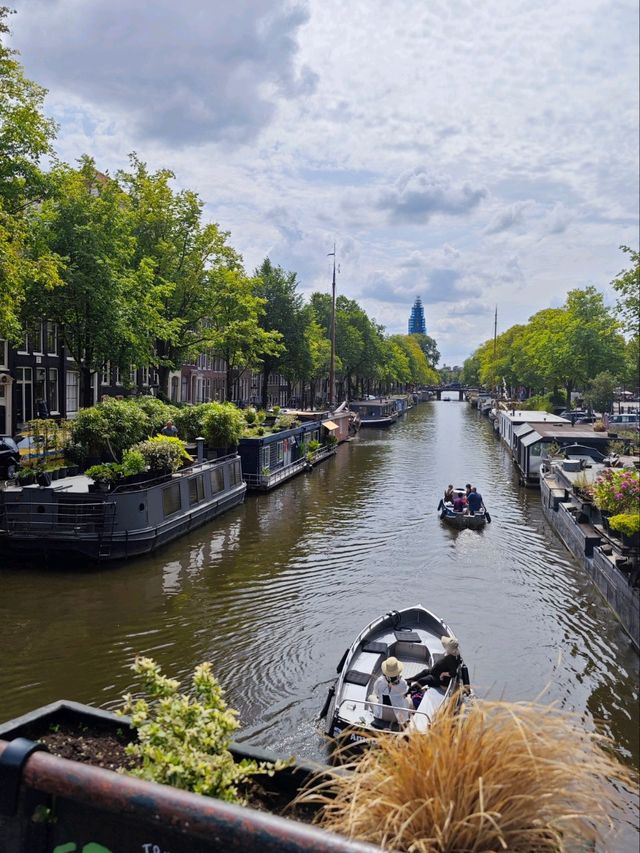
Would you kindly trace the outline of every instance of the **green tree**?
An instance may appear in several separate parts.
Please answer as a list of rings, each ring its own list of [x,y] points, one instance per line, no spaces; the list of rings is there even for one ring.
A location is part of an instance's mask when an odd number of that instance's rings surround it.
[[[312,304],[303,307],[304,329],[304,340],[305,346],[299,367],[303,393],[303,406],[305,399],[305,387],[308,382],[310,390],[310,404],[312,408],[315,400],[317,382],[328,376],[330,367],[331,351],[331,343],[322,325],[318,322]],[[342,366],[338,357],[336,363],[336,369],[340,370]]]
[[[159,302],[159,323],[152,329],[154,360],[159,369],[161,391],[167,396],[170,371],[210,349],[220,340],[217,328],[212,319],[221,299],[217,286],[225,290],[225,276],[243,276],[242,260],[239,254],[227,244],[228,233],[221,232],[216,224],[203,225],[201,221],[203,205],[197,194],[189,190],[176,192],[172,188],[173,173],[165,168],[151,174],[144,163],[132,154],[130,172],[119,172],[119,179],[127,194],[132,211],[135,242],[133,267],[147,270],[150,291],[155,294]]]
[[[591,408],[599,412],[612,412],[616,385],[617,385],[616,378],[610,371],[603,371],[590,380],[585,398]]]
[[[262,406],[266,409],[269,374],[277,372],[282,373],[290,381],[301,377],[299,366],[305,355],[305,326],[302,311],[302,296],[297,293],[297,278],[295,272],[286,272],[280,267],[274,267],[267,257],[254,275],[257,282],[256,293],[264,302],[264,309],[259,319],[260,327],[268,332],[278,332],[282,339],[282,349],[274,354],[264,354],[262,358]]]
[[[440,353],[437,347],[437,342],[432,337],[418,333],[415,333],[413,336],[417,341],[427,360],[431,367],[436,367],[440,359]]]
[[[617,309],[622,319],[624,331],[636,337],[640,334],[640,254],[626,246],[621,246],[622,251],[629,255],[632,265],[630,269],[623,271],[613,280],[612,285],[618,295]]]
[[[150,314],[144,310],[148,300],[148,285],[145,268],[133,269],[132,262],[135,246],[128,198],[116,182],[98,173],[91,158],[84,157],[78,170],[61,165],[53,171],[52,178],[57,188],[56,196],[44,202],[41,207],[37,230],[46,237],[53,252],[65,259],[60,285],[52,290],[35,281],[29,290],[29,308],[27,318],[37,319],[43,315],[60,324],[66,347],[80,369],[82,403],[86,406],[92,403],[92,376],[107,360],[126,368],[139,346],[138,335],[145,336]]]
[[[25,302],[27,283],[38,282],[44,287],[51,288],[59,283],[62,261],[46,244],[33,239],[31,225],[39,204],[51,191],[47,178],[39,164],[44,155],[53,157],[51,144],[55,134],[55,123],[41,113],[46,90],[26,78],[13,50],[7,47],[2,41],[9,31],[6,20],[10,10],[2,5],[0,9],[0,280],[0,335],[17,341],[21,330],[21,310]]]

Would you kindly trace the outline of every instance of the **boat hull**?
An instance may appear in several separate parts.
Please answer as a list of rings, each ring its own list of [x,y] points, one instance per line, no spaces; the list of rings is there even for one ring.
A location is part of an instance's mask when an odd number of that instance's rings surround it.
[[[473,515],[444,510],[440,512],[440,517],[443,522],[456,529],[480,529],[484,527],[486,523],[486,517],[484,513],[477,513]]]

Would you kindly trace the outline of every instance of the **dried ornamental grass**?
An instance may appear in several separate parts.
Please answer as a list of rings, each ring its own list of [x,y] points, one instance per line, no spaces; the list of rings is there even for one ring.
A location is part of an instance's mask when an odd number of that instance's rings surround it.
[[[601,840],[602,829],[613,825],[610,815],[618,809],[611,783],[635,787],[634,775],[607,752],[611,745],[607,738],[584,731],[576,718],[555,708],[532,703],[480,702],[465,714],[456,714],[452,703],[440,712],[427,735],[412,731],[405,736],[377,735],[377,744],[348,767],[353,772],[335,771],[330,781],[319,784],[302,795],[301,801],[323,803],[320,821],[324,828],[393,850],[415,853],[464,853],[495,851],[565,851]]]

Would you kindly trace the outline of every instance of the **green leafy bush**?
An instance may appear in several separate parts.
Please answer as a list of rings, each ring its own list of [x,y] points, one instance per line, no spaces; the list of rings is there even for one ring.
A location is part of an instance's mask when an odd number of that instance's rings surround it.
[[[143,458],[150,471],[159,474],[173,473],[178,470],[183,463],[193,461],[192,457],[187,453],[184,442],[176,437],[155,436],[137,444],[131,450],[139,452]]]
[[[204,403],[196,405],[189,405],[179,409],[173,419],[179,434],[184,440],[192,442],[198,437],[204,435],[204,416],[211,404]]]
[[[532,411],[544,411],[552,413],[555,404],[550,393],[545,395],[535,395],[514,405],[517,410]]]
[[[108,398],[93,407],[79,411],[71,427],[71,437],[73,442],[82,445],[88,455],[104,458],[120,459],[125,449],[147,437],[151,431],[150,418],[133,400],[116,400],[112,398]]]
[[[131,449],[126,451],[123,456],[122,469],[122,473],[124,477],[134,476],[143,473],[146,469],[146,462],[144,456],[140,450]]]
[[[164,402],[156,397],[148,396],[141,396],[133,399],[133,402],[146,414],[149,419],[149,434],[152,435],[160,432],[168,420],[175,421],[178,415],[178,408]]]
[[[257,411],[253,408],[247,408],[244,412],[244,419],[248,425],[252,425],[256,423],[257,419]]]
[[[107,483],[114,484],[122,475],[122,466],[116,463],[105,463],[95,465],[86,470],[85,475],[92,479],[97,483]]]
[[[219,448],[226,448],[237,444],[245,429],[245,421],[242,411],[230,403],[210,403],[204,416],[203,423],[203,434],[209,446]]]
[[[609,520],[609,524],[612,529],[625,535],[631,537],[635,534],[640,533],[640,513],[623,513],[611,516]]]
[[[328,435],[325,441],[326,448],[333,448],[337,446],[338,442],[337,436],[332,433]]]
[[[226,705],[222,689],[213,674],[209,663],[198,665],[192,677],[192,696],[180,692],[180,683],[163,675],[158,665],[151,658],[136,658],[131,668],[141,679],[145,694],[144,698],[135,699],[130,693],[123,697],[124,707],[120,713],[129,714],[138,736],[138,741],[127,746],[127,752],[141,760],[141,767],[128,772],[137,777],[232,802],[242,802],[238,789],[238,785],[256,773],[272,775],[285,764],[281,762],[268,764],[245,760],[235,763],[229,749],[232,736],[238,729],[237,712]]]
[[[287,415],[280,415],[276,423],[277,428],[281,430],[285,430],[291,428],[297,424],[296,418],[292,415],[285,414]]]

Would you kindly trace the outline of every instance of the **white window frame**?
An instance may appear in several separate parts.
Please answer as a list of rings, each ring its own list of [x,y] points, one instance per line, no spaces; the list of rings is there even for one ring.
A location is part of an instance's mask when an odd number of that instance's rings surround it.
[[[106,361],[102,366],[100,373],[100,386],[109,386],[111,383],[111,374],[110,361]]]
[[[277,462],[279,463],[284,462],[284,440],[277,441]]]
[[[8,341],[5,339],[0,339],[0,369],[8,369]]]
[[[80,375],[79,371],[71,370],[67,370],[65,376],[65,403],[66,415],[68,418],[74,416],[79,410],[80,379]],[[69,389],[74,389],[75,402],[70,402]],[[75,382],[68,381],[74,377],[75,377]]]
[[[60,415],[60,405],[59,407],[60,397],[59,374],[58,368],[54,367],[49,367],[47,370],[46,383],[46,400],[48,409],[50,415]],[[51,390],[52,384],[52,374],[55,375],[55,395],[52,399],[52,394]],[[53,406],[49,405],[54,402]]]
[[[46,340],[42,342],[46,348],[47,354],[52,355],[58,355],[58,324],[53,322],[47,321],[45,325]],[[49,348],[49,333],[52,333],[54,341],[54,348]]]

